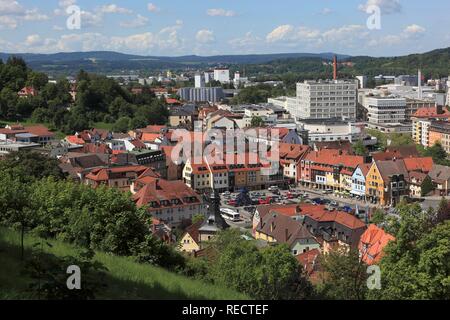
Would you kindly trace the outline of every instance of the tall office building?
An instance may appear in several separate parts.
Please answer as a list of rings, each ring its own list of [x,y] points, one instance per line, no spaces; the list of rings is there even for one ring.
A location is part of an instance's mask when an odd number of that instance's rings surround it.
[[[205,87],[205,81],[202,75],[200,74],[196,74],[195,77],[195,88],[201,88]]]
[[[335,118],[356,119],[357,94],[358,80],[329,80],[321,81],[306,81],[302,83],[297,83],[297,95],[295,103],[288,103],[287,108],[291,115],[297,119],[326,119]]]
[[[214,70],[214,80],[218,81],[222,83],[229,83],[230,81],[230,74],[229,69],[221,68],[219,68]]]
[[[374,124],[384,125],[391,124],[397,124],[405,122],[406,118],[406,98],[376,97],[367,99],[368,113],[369,123]]]

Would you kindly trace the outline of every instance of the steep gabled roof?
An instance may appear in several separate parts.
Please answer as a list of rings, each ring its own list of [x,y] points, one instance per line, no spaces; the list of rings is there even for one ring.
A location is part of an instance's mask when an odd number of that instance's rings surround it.
[[[371,265],[378,263],[382,257],[384,248],[387,246],[390,241],[395,241],[395,237],[387,233],[376,225],[370,224],[368,228],[363,234],[360,239],[359,248],[360,254],[361,252],[362,259],[366,264]]]

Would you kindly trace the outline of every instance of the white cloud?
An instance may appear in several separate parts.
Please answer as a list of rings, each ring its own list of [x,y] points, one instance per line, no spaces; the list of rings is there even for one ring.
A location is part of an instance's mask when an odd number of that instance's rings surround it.
[[[425,35],[426,29],[423,27],[416,24],[408,26],[404,28],[402,32],[398,34],[391,34],[375,40],[370,41],[370,46],[388,45],[395,46],[404,44],[406,42],[417,40],[421,38]]]
[[[103,21],[103,16],[101,13],[97,13],[88,11],[81,11],[81,26],[82,28],[89,27],[98,27],[102,25]]]
[[[51,19],[45,14],[43,14],[38,11],[38,9],[32,9],[26,11],[24,16],[23,17],[24,20],[29,21],[45,21]]]
[[[160,8],[156,6],[156,5],[152,3],[148,3],[147,7],[148,11],[155,13],[160,11]]]
[[[292,34],[295,28],[291,25],[281,25],[276,28],[271,32],[267,35],[266,40],[269,42],[276,42],[281,40],[285,40],[288,36]]]
[[[423,34],[426,30],[425,28],[418,25],[417,24],[413,24],[413,25],[408,26],[404,29],[404,33],[411,36],[415,36]]]
[[[146,17],[139,14],[132,20],[128,21],[124,21],[120,23],[121,28],[122,27],[129,28],[135,28],[142,27],[147,25],[149,21],[149,18]]]
[[[329,8],[323,8],[320,13],[322,15],[328,15],[334,12],[333,11],[333,10]]]
[[[0,29],[16,29],[18,25],[18,21],[14,18],[10,16],[4,15],[2,16],[0,16]]]
[[[291,25],[281,25],[275,29],[266,36],[266,41],[270,43],[283,41],[292,42],[300,41],[304,40],[309,41],[317,39],[320,35],[320,31],[318,30],[302,26],[298,27],[297,28]]]
[[[196,35],[196,39],[199,43],[206,44],[211,43],[215,41],[215,37],[213,32],[211,30],[203,29],[204,30],[199,30]]]
[[[262,39],[256,36],[251,32],[248,32],[242,37],[232,39],[228,42],[233,48],[246,49],[250,49],[260,43]]]
[[[211,9],[207,10],[207,15],[212,16],[232,17],[237,15],[234,11],[230,10],[226,10],[221,8],[217,8],[215,9]]]
[[[132,12],[132,10],[125,8],[117,6],[119,5],[113,4],[107,4],[109,5],[105,5],[100,8],[100,12],[105,13],[110,13],[127,14],[131,14]]]
[[[0,0],[0,13],[1,15],[8,14],[18,15],[23,14],[25,10],[22,5],[19,4],[18,1],[8,0]]]
[[[387,14],[400,13],[402,10],[402,6],[400,2],[400,0],[366,0],[368,1],[364,4],[360,4],[359,7],[360,10],[366,12],[368,8],[372,6],[376,6],[380,8],[382,14]]]
[[[25,44],[28,46],[37,46],[42,44],[44,42],[38,34],[34,34],[32,35],[27,36],[26,41],[25,39]]]

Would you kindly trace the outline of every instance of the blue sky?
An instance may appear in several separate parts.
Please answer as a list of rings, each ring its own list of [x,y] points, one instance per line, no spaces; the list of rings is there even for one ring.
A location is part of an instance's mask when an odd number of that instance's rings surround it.
[[[353,55],[391,56],[431,50],[450,46],[450,2],[446,0],[317,0],[313,1],[301,0],[139,0],[130,1],[115,0],[0,0],[0,51],[43,53],[102,50],[107,50],[146,55],[166,55],[173,56],[189,54],[207,55],[230,54],[300,52],[336,52]],[[69,17],[65,9],[74,4],[81,10],[81,29],[69,29],[65,23]],[[380,29],[368,28],[367,21],[372,15],[366,12],[367,8],[380,9]]]

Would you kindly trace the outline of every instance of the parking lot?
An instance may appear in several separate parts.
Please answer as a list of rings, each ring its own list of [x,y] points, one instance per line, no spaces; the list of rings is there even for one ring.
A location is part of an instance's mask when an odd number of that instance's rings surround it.
[[[236,206],[235,201],[239,193],[225,193],[221,194],[221,208],[230,208],[237,212],[241,215],[241,221],[237,222],[226,221],[233,228],[239,228],[247,230],[251,229],[252,225],[252,220],[254,212],[259,205],[278,204],[292,204],[304,202],[315,204],[323,204],[339,210],[351,213],[355,211],[357,206],[360,213],[363,213],[375,207],[373,204],[355,199],[338,197],[337,195],[319,191],[298,187],[287,190],[280,190],[278,189],[270,191],[268,190],[252,191],[248,193],[254,203],[250,206]]]

